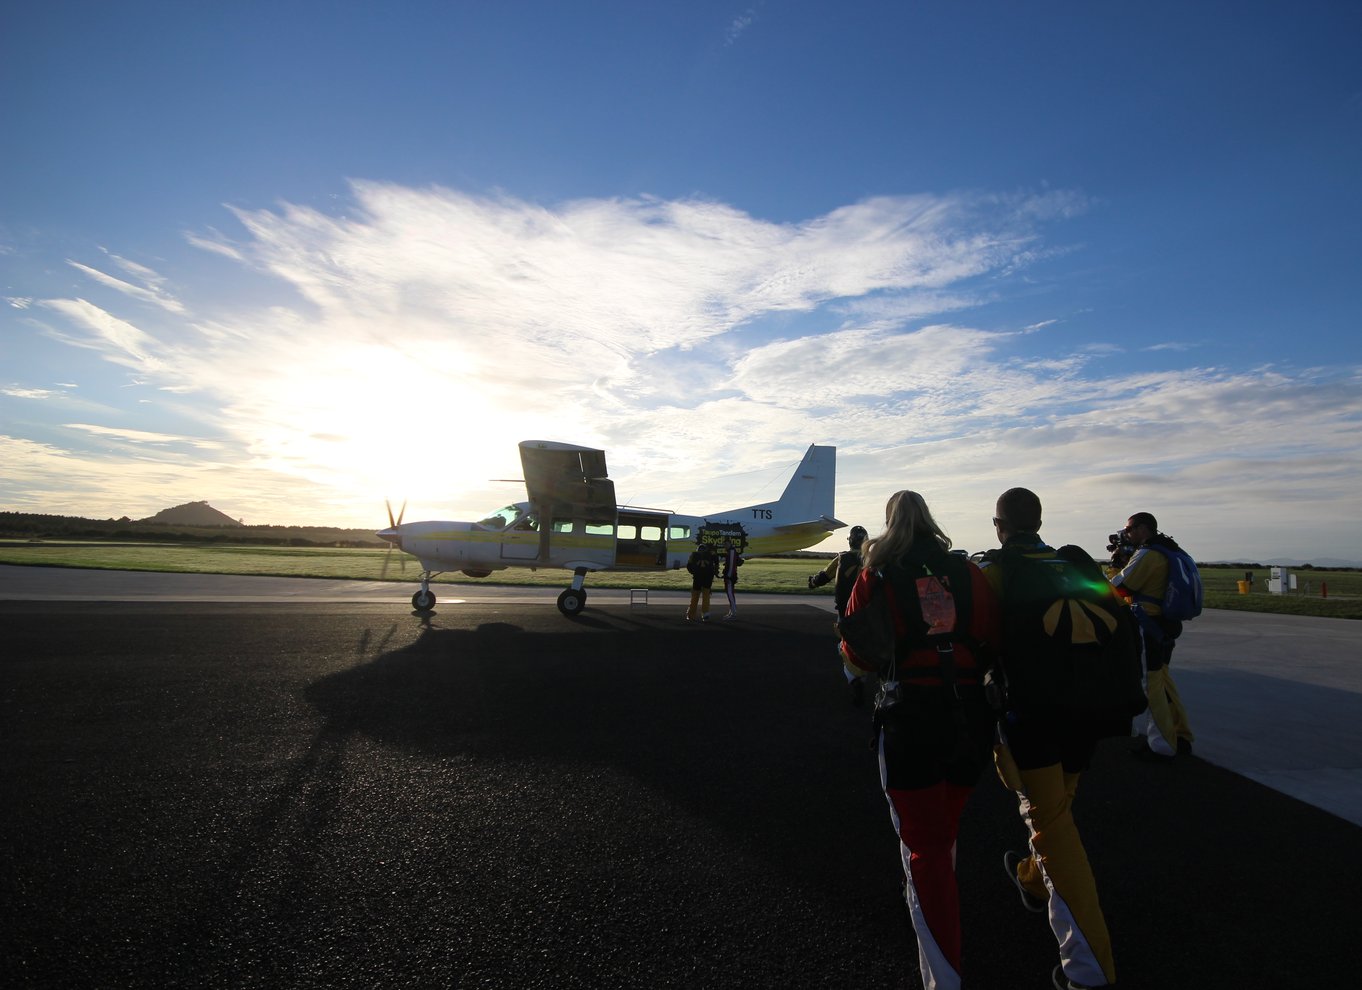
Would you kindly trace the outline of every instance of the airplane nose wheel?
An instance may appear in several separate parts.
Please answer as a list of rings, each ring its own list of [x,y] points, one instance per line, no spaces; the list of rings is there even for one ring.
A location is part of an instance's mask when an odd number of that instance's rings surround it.
[[[558,596],[557,607],[566,616],[573,617],[581,613],[584,608],[586,596],[585,589],[578,589],[570,588],[565,590]]]
[[[434,593],[427,588],[423,588],[412,595],[412,604],[415,611],[425,613],[433,611],[436,601],[436,597]]]

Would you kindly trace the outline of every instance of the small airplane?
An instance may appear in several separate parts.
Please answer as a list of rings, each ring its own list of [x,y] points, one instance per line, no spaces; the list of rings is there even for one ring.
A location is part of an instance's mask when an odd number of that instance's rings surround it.
[[[720,547],[733,543],[745,558],[802,549],[816,544],[844,525],[834,517],[836,447],[811,445],[778,500],[700,516],[682,515],[662,510],[617,505],[603,450],[552,441],[523,441],[519,446],[528,501],[511,504],[476,522],[442,521],[401,522],[405,507],[395,520],[389,507],[389,527],[375,534],[396,548],[417,558],[422,568],[421,587],[412,597],[413,609],[424,614],[433,610],[436,600],[429,583],[435,575],[454,569],[477,579],[507,567],[562,568],[573,571],[572,584],[558,596],[557,606],[565,616],[577,616],[586,605],[585,575],[596,570],[658,571],[681,568],[701,541]]]

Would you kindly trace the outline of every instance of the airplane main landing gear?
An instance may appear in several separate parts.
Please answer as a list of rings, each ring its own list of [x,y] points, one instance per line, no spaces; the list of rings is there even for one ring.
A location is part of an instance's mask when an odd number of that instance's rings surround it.
[[[557,605],[562,614],[569,617],[575,617],[585,608],[586,591],[583,586],[585,576],[588,571],[584,568],[576,568],[574,572],[574,578],[571,587],[565,590],[558,596]]]
[[[585,589],[575,589],[569,588],[560,593],[557,600],[557,606],[564,615],[571,617],[578,615],[584,609],[586,594]]]

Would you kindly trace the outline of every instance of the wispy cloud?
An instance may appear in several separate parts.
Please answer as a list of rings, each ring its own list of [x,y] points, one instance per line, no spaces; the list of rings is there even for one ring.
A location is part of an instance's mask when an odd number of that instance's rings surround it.
[[[747,8],[730,22],[725,32],[724,39],[724,46],[730,46],[736,44],[739,39],[756,20],[758,12],[758,6]]]
[[[173,435],[140,430],[113,428],[89,424],[69,423],[64,426],[69,429],[82,431],[106,439],[123,441],[131,444],[180,445],[203,449],[218,449],[223,446],[220,442],[199,438]]]
[[[165,293],[162,288],[164,280],[149,269],[126,260],[115,258],[119,265],[134,275],[143,279],[150,284],[141,286],[133,284],[81,263],[68,259],[67,264],[105,287],[113,289],[135,299],[153,304],[176,314],[184,314],[184,306],[177,300]]]
[[[67,318],[70,323],[89,332],[83,336],[61,335],[64,342],[103,352],[109,360],[132,367],[156,368],[160,363],[153,353],[159,348],[153,338],[132,324],[113,315],[86,300],[78,298],[43,300],[41,305]]]
[[[192,246],[224,257],[234,261],[244,261],[242,253],[235,248],[229,243],[227,238],[215,229],[210,228],[207,234],[201,234],[191,231],[184,234],[185,240]]]

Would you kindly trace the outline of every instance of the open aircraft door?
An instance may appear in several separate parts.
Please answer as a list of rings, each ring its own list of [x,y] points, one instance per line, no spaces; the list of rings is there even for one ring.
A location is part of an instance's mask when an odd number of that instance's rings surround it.
[[[615,563],[617,567],[648,569],[666,568],[667,550],[666,542],[669,514],[661,511],[626,509],[621,508],[618,515]]]

